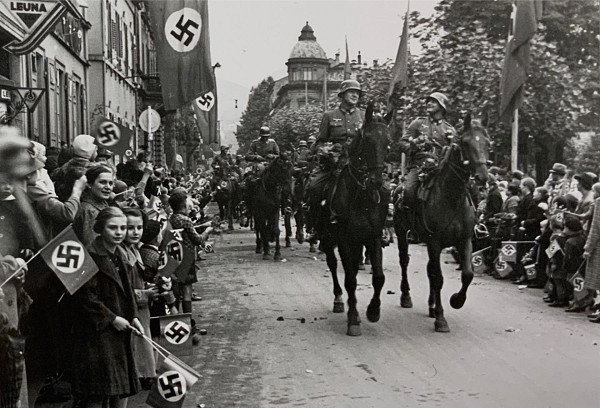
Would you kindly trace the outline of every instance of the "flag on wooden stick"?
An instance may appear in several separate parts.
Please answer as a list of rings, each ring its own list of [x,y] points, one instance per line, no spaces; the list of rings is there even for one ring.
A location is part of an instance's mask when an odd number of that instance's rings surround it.
[[[172,355],[166,355],[159,368],[157,380],[153,385],[149,393],[146,403],[151,406],[157,408],[178,408],[182,407],[185,397],[188,393],[193,385],[197,382],[200,377],[199,373],[179,359]]]
[[[72,295],[94,276],[98,271],[98,267],[76,235],[72,227],[73,226],[69,226],[48,243],[40,252],[40,254],[46,263],[52,270],[63,284],[68,292]]]
[[[501,100],[499,110],[499,117],[509,123],[515,109],[518,109],[522,102],[523,98],[523,87],[527,78],[527,73],[530,63],[530,41],[533,37],[537,29],[537,24],[542,15],[542,0],[516,0],[513,6],[512,26],[505,50],[505,58],[502,73],[500,87]]]
[[[405,16],[402,34],[396,58],[392,72],[392,76],[389,89],[387,95],[387,100],[391,105],[391,99],[397,83],[401,88],[405,88],[408,84],[408,60],[409,56],[408,43],[408,31],[409,11],[408,7]]]

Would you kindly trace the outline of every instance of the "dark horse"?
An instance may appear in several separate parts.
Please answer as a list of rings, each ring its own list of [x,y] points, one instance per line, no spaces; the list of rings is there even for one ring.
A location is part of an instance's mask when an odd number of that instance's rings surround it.
[[[333,247],[337,244],[345,275],[344,285],[348,295],[347,334],[353,336],[361,335],[360,321],[356,298],[357,276],[364,246],[371,253],[373,296],[367,310],[367,319],[372,322],[377,322],[380,317],[380,294],[385,281],[382,264],[382,253],[381,238],[389,200],[389,191],[382,187],[383,183],[382,173],[389,143],[389,131],[388,122],[373,116],[373,103],[367,109],[361,134],[353,139],[348,149],[348,163],[342,168],[332,189],[330,207],[338,217],[338,222],[328,224],[322,238],[321,245],[328,255],[328,265],[331,269],[334,286],[334,311],[344,311],[339,309],[342,297],[342,290],[338,282],[336,268],[332,268],[330,256],[333,252]]]
[[[461,289],[450,297],[450,305],[457,310],[464,305],[468,288],[473,278],[471,261],[472,255],[472,239],[476,222],[475,208],[468,193],[469,178],[473,175],[475,182],[484,186],[487,180],[487,164],[490,141],[485,128],[477,121],[472,122],[469,114],[463,122],[464,126],[463,131],[458,140],[447,148],[438,170],[432,177],[426,201],[419,205],[413,228],[421,239],[427,244],[428,256],[427,272],[430,284],[429,307],[429,317],[435,317],[435,331],[440,332],[449,332],[449,327],[444,315],[441,298],[443,279],[440,263],[440,254],[443,248],[454,246],[458,251],[462,269],[461,279],[462,285]],[[409,261],[407,232],[411,227],[409,210],[396,206],[394,216],[394,227],[398,239],[399,259],[402,272],[401,287],[401,307],[412,307],[407,273]]]
[[[287,155],[283,152],[279,157],[275,158],[265,169],[263,173],[255,185],[251,200],[252,215],[255,221],[256,243],[256,253],[263,252],[263,259],[267,260],[271,259],[269,243],[275,241],[275,251],[273,259],[277,261],[281,259],[279,236],[280,232],[279,226],[280,212],[282,205],[287,206],[284,201],[289,200],[288,194],[291,189],[291,178],[293,166]]]
[[[214,198],[218,205],[219,209],[219,215],[222,220],[228,219],[228,229],[229,231],[233,230],[233,221],[235,208],[241,200],[240,195],[240,190],[239,185],[234,176],[227,176],[220,180],[215,187],[215,194]]]

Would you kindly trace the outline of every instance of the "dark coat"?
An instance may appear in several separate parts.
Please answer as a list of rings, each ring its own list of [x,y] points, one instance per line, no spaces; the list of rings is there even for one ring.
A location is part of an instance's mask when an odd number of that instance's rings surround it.
[[[121,316],[131,323],[137,314],[134,290],[127,278],[129,274],[122,249],[117,248],[115,261],[106,250],[100,238],[97,238],[89,248],[90,254],[99,268],[99,272],[74,295],[75,304],[74,311],[76,315],[73,330],[74,343],[73,348],[73,393],[85,396],[123,396],[136,394],[139,387],[138,378],[133,355],[131,332],[118,332],[111,326],[116,316]]]
[[[497,213],[501,212],[503,201],[502,197],[497,187],[494,187],[489,191],[486,203],[485,213],[484,217],[486,220],[493,217]]]
[[[523,226],[525,230],[523,240],[532,240],[541,233],[540,222],[545,219],[544,211],[533,198],[532,194],[529,194],[524,197],[520,201],[517,214],[519,222],[523,222]]]

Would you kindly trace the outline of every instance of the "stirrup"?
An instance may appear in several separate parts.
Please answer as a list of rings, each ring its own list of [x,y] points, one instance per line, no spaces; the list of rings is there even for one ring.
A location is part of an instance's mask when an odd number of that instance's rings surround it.
[[[406,235],[406,239],[409,244],[415,244],[420,243],[420,240],[418,235],[417,232],[411,229],[407,231]]]

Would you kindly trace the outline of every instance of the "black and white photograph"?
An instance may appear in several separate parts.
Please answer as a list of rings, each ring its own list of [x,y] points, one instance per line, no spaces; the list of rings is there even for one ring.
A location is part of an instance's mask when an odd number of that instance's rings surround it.
[[[572,408],[597,406],[600,353],[600,0],[0,0],[0,408],[414,408]]]

